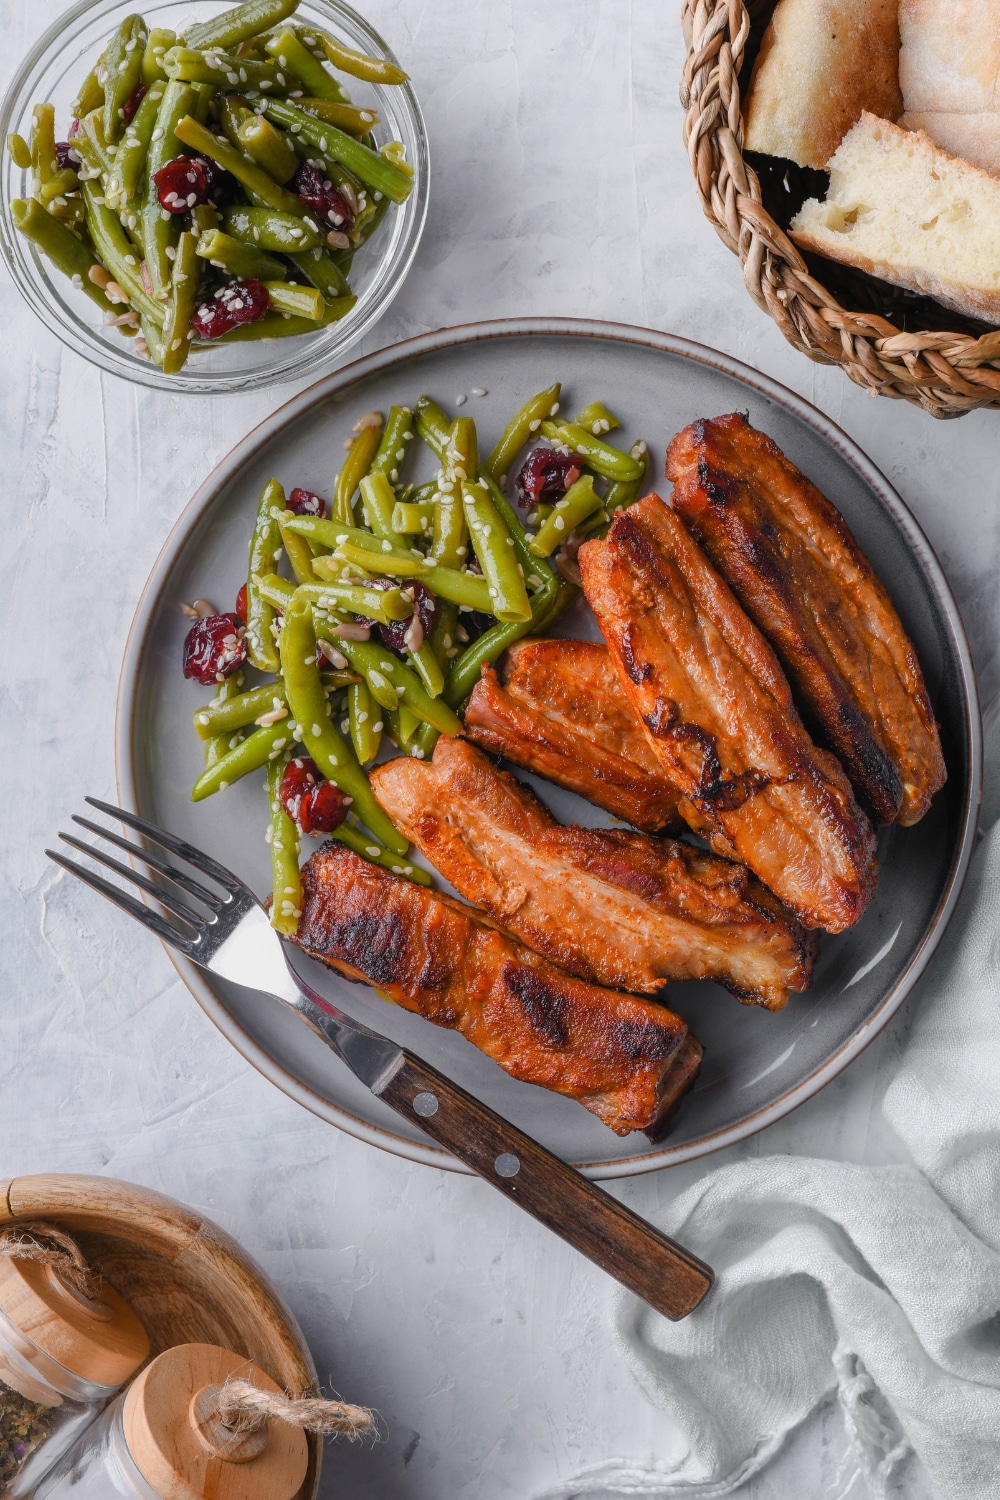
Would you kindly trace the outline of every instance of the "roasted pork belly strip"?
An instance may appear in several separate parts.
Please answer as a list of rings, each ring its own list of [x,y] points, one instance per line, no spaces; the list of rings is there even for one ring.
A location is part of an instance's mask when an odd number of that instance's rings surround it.
[[[457,1030],[514,1077],[576,1099],[620,1136],[639,1129],[656,1140],[696,1075],[702,1051],[682,1020],[654,1002],[591,985],[563,974],[461,902],[409,882],[333,843],[320,849],[303,867],[303,909],[296,944],[350,979],[371,983],[396,1003],[438,1025]]]
[[[393,821],[461,895],[476,904],[528,946],[581,979],[652,995],[669,979],[716,979],[745,1002],[780,1009],[791,991],[808,986],[815,957],[815,941],[744,868],[688,845],[625,830],[603,830],[557,824],[532,792],[462,739],[441,737],[429,763],[400,757],[374,769],[370,776],[376,796]]]
[[[685,826],[677,811],[678,792],[665,776],[622,689],[603,642],[554,639],[526,639],[508,648],[496,671],[486,666],[464,713],[465,732],[472,740],[518,765],[576,793],[619,818],[649,832],[676,831]]]
[[[876,882],[875,837],[835,757],[814,747],[796,713],[787,682],[773,652],[675,514],[655,493],[616,515],[605,540],[586,542],[578,553],[585,592],[605,636],[625,690],[642,721],[664,769],[683,793],[680,812],[709,837],[717,851],[744,862],[806,925],[838,933],[859,920]]]
[[[877,823],[913,824],[923,816],[946,777],[937,729],[916,655],[888,595],[838,511],[765,434],[754,429],[740,412],[694,423],[675,436],[668,449],[667,474],[676,485],[672,504],[778,655],[807,716],[840,759],[863,806]]]

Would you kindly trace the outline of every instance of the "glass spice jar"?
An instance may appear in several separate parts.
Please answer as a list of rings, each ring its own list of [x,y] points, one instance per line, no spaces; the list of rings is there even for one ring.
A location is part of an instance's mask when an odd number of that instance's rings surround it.
[[[281,1395],[280,1389],[262,1370],[243,1357],[213,1345],[189,1344],[174,1347],[156,1357],[86,1432],[36,1492],[35,1500],[220,1500],[291,1500],[301,1488],[309,1468],[309,1448],[303,1428],[270,1419],[249,1432],[225,1427],[216,1414],[216,1398],[228,1380],[249,1381],[261,1391]]]
[[[0,1258],[0,1495],[6,1500],[24,1500],[149,1355],[146,1332],[129,1305],[106,1284],[95,1298],[85,1295],[61,1276],[56,1266],[27,1259]]]

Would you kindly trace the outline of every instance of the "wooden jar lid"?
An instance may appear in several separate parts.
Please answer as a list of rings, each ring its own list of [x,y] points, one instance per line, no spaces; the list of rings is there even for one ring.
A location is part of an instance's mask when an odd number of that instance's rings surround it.
[[[304,1482],[308,1465],[308,1445],[304,1431],[283,1422],[271,1420],[257,1442],[237,1446],[230,1457],[223,1457],[202,1430],[199,1394],[232,1378],[246,1379],[265,1392],[280,1393],[280,1387],[251,1361],[211,1344],[186,1344],[167,1350],[150,1363],[129,1388],[123,1406],[124,1435],[133,1460],[147,1482],[165,1500],[275,1500],[291,1500]]]
[[[29,1341],[78,1378],[113,1389],[125,1383],[149,1355],[149,1341],[141,1322],[124,1299],[105,1283],[97,1300],[86,1298],[61,1279],[55,1267],[20,1258],[1,1258],[0,1263],[0,1311]]]

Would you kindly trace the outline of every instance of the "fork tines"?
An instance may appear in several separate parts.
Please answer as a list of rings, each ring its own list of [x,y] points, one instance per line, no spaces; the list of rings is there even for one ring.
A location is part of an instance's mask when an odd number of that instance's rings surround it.
[[[247,886],[223,866],[197,848],[125,810],[87,796],[86,802],[180,859],[223,888],[221,892],[209,889],[177,866],[113,830],[74,813],[73,822],[141,862],[162,879],[158,884],[104,850],[63,831],[58,837],[158,902],[177,922],[172,921],[104,877],[51,848],[45,852],[56,864],[88,885],[174,947],[191,956],[202,949],[209,934],[220,925],[220,917],[241,914],[255,899]],[[175,893],[180,891],[203,909],[198,911]]]

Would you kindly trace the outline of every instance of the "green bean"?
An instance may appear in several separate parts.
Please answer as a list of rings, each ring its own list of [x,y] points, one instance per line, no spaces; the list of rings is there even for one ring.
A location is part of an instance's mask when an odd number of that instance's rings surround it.
[[[269,804],[268,840],[271,860],[272,881],[271,926],[284,935],[291,936],[297,931],[303,897],[299,865],[300,839],[297,827],[280,800],[279,791],[287,764],[286,757],[268,763],[266,785]]]
[[[211,113],[211,105],[217,97],[217,89],[213,84],[196,82],[191,85],[195,93],[196,103],[192,112],[195,119],[202,125],[208,125]]]
[[[140,332],[145,343],[147,354],[153,363],[162,365],[165,352],[162,334],[162,325],[140,312],[139,317]]]
[[[315,332],[347,316],[356,304],[358,297],[352,295],[326,303],[323,316],[318,320],[272,311],[256,322],[239,326],[219,336],[213,343],[226,343],[297,336]]]
[[[319,289],[279,280],[265,280],[264,284],[268,292],[272,307],[278,312],[309,320],[317,326],[323,319],[328,305]],[[241,250],[249,248],[241,246]]]
[[[373,463],[372,470],[361,480],[360,488],[364,517],[375,538],[392,542],[395,538],[392,523],[392,515],[395,503],[395,498],[391,484],[384,471],[376,470]],[[376,454],[375,464],[379,459],[380,454]],[[382,449],[386,445],[383,438]]]
[[[163,66],[168,78],[210,88],[216,91],[231,88],[243,90],[249,89],[282,93],[287,91],[290,81],[277,65],[269,61],[256,61],[250,58],[236,59],[214,50],[204,51],[179,45],[173,47],[164,55]]]
[[[263,599],[275,607],[276,613],[284,610],[296,592],[296,585],[272,572],[260,574],[256,581],[256,585]]]
[[[310,607],[289,607],[285,613],[281,639],[281,659],[289,706],[296,719],[300,736],[318,768],[346,794],[352,797],[354,812],[385,845],[403,855],[408,846],[376,801],[368,782],[350,747],[327,715],[327,706],[316,662],[316,637]],[[353,643],[338,642],[338,649]]]
[[[373,126],[379,123],[379,116],[374,110],[320,98],[305,96],[295,101],[299,108],[317,116],[320,120],[333,125],[358,138],[362,138],[370,132]]]
[[[292,14],[300,0],[246,0],[246,2],[226,11],[210,20],[192,25],[187,29],[184,40],[192,48],[233,47],[278,24]]]
[[[279,184],[287,183],[296,173],[299,163],[298,157],[282,132],[264,117],[251,113],[250,117],[242,122],[238,130],[238,138],[245,152]]]
[[[30,169],[32,162],[30,146],[21,135],[15,132],[10,132],[6,139],[7,150],[15,164],[21,171]]]
[[[98,67],[94,67],[84,80],[77,98],[70,104],[70,112],[73,117],[79,119],[92,112],[103,108],[105,94],[104,87],[100,82],[98,76]]]
[[[209,704],[194,713],[194,731],[203,740],[223,739],[236,731],[256,722],[258,718],[287,706],[284,684],[279,680],[244,691],[225,691],[240,680],[238,673],[220,685],[220,691]]]
[[[464,481],[462,485],[464,509],[473,547],[489,589],[492,613],[502,622],[515,622],[531,619],[531,608],[522,571],[513,553],[514,543],[484,487]]]
[[[105,312],[112,313],[122,310],[108,299],[101,286],[90,279],[90,270],[100,264],[99,260],[68,227],[49,213],[34,199],[25,201],[16,199],[11,202],[11,212],[16,228],[36,245],[58,270],[70,278],[77,289],[82,291]]]
[[[300,272],[320,291],[327,302],[336,301],[351,294],[347,280],[339,268],[325,251],[313,249],[298,253],[290,253],[288,257]],[[303,220],[304,226],[311,227],[311,221]]]
[[[340,163],[359,178],[366,186],[401,204],[412,191],[413,183],[406,173],[345,132],[298,107],[290,101],[261,96],[265,114],[276,123],[290,129],[297,125],[300,129],[294,132],[300,139],[312,145],[332,160]]]
[[[141,71],[141,80],[149,89],[157,82],[166,80],[167,76],[163,66],[164,54],[176,44],[177,38],[173,31],[161,28],[151,28],[148,34],[142,60]]]
[[[527,584],[539,587],[544,586],[554,588],[558,582],[558,577],[548,563],[534,554],[523,526],[517,512],[504,495],[487,470],[481,468],[479,478],[480,485],[485,485],[495,508],[513,540],[515,557],[520,565]]]
[[[128,124],[114,160],[115,175],[126,200],[135,197],[141,185],[164,88],[154,84],[144,96],[132,121]]]
[[[357,432],[337,477],[332,508],[334,521],[348,525],[353,524],[353,500],[361,480],[368,472],[372,460],[379,447],[382,429],[382,420],[380,415],[378,425],[366,425]]]
[[[432,698],[439,697],[443,690],[444,680],[443,670],[429,641],[425,640],[417,649],[409,649],[408,655],[414,669]]]
[[[168,250],[175,247],[180,231],[179,217],[165,212],[159,203],[153,176],[171,160],[182,154],[177,131],[179,124],[196,106],[196,94],[187,84],[171,81],[165,85],[151,139],[146,163],[147,181],[141,208],[141,234],[146,253],[147,270],[154,297],[163,300],[167,295],[171,272]]]
[[[439,461],[443,461],[449,430],[451,424],[441,407],[428,396],[422,394],[414,405],[415,426],[418,435],[431,449]]]
[[[228,93],[217,95],[219,123],[226,138],[237,152],[244,154],[239,135],[239,127],[252,116],[253,112],[248,109],[238,94]]]
[[[294,577],[298,586],[316,581],[312,566],[313,556],[309,543],[303,538],[286,530],[283,521],[279,520],[279,528],[282,543]]]
[[[392,509],[391,522],[392,531],[398,535],[433,536],[436,515],[439,508],[437,502],[427,501],[417,503],[396,501]]]
[[[170,299],[163,331],[164,354],[162,365],[165,373],[176,373],[186,361],[192,340],[191,320],[196,306],[200,271],[197,252],[198,237],[188,230],[180,234],[173,264]]]
[[[200,236],[197,242],[197,252],[199,257],[234,277],[243,278],[253,277],[265,281],[278,281],[288,273],[284,262],[256,248],[234,239],[220,230],[212,230]]]
[[[444,482],[474,480],[478,472],[479,465],[478,440],[474,421],[468,417],[458,417],[453,422],[449,430],[442,462]]]
[[[423,886],[432,886],[432,878],[423,868],[408,861],[402,860],[400,856],[385,848],[346,820],[330,833],[333,838],[344,844],[370,863],[381,865],[389,869],[394,873]]]
[[[570,449],[586,460],[587,467],[600,476],[612,480],[635,480],[641,477],[641,468],[632,456],[602,441],[574,424],[548,421],[542,423],[542,434],[552,442]]]
[[[435,564],[414,551],[404,551],[357,528],[308,516],[297,516],[287,524],[300,534],[331,548],[335,552],[351,562],[356,557],[364,559],[359,565],[373,571],[401,577],[418,577],[433,592],[456,603],[478,611],[492,612],[489,590],[486,578]],[[338,556],[315,558],[314,567],[321,576],[337,577]]]
[[[223,222],[226,233],[235,239],[262,251],[286,253],[308,252],[321,245],[319,229],[309,225],[302,217],[271,209],[234,205],[226,208],[223,213]]]
[[[382,728],[368,684],[363,680],[348,689],[348,710],[351,739],[359,762],[364,765],[376,758],[380,747]],[[375,729],[376,722],[380,728]]]
[[[353,569],[360,569],[370,573],[387,571],[393,576],[405,579],[424,576],[426,569],[425,560],[397,554],[393,557],[386,554],[375,553],[368,545],[348,540],[339,544],[333,558],[316,559],[328,567],[332,563],[335,568],[341,561]],[[320,576],[324,575],[324,569],[320,568]],[[348,576],[342,572],[341,576]]]
[[[386,475],[393,484],[398,482],[400,467],[405,462],[407,445],[413,438],[413,415],[410,408],[393,406],[390,410],[380,442],[369,472],[373,474]],[[391,536],[391,523],[387,535]]]
[[[58,169],[55,146],[54,108],[51,104],[45,103],[33,106],[30,140],[31,165],[35,190],[46,184]]]
[[[294,726],[286,718],[275,724],[259,728],[224,755],[212,766],[207,768],[195,782],[190,799],[196,802],[225,789],[239,779],[265,765],[269,760],[277,758],[285,748],[293,743]]]
[[[616,481],[611,483],[604,497],[604,506],[610,516],[616,511],[627,507],[637,498],[644,482],[648,465],[648,451],[644,443],[636,443],[629,452],[641,467],[641,472],[636,479],[629,481]]]
[[[400,748],[409,753],[420,727],[422,721],[405,704],[401,703],[394,717],[394,726],[396,741]]]
[[[618,428],[620,424],[619,420],[599,401],[594,401],[585,406],[576,418],[574,424],[597,436]]]
[[[440,731],[426,722],[421,724],[411,742],[410,753],[413,757],[422,760],[431,756],[437,741],[440,737]]]
[[[243,738],[239,731],[244,725],[234,725],[226,731],[220,730],[213,733],[206,732],[198,734],[204,741],[204,765],[206,769],[213,767],[228,751],[235,748]],[[243,679],[242,674],[238,672],[219,683],[217,693],[206,712],[212,712],[238,697]],[[195,719],[196,732],[198,732],[198,715]]]
[[[279,522],[286,510],[284,489],[276,479],[270,479],[264,486],[259,497],[255,525],[250,539],[247,587],[246,642],[249,661],[262,672],[277,673],[280,669],[279,652],[274,640],[275,607],[261,593],[258,580],[266,574],[272,574],[281,553],[281,537]]]
[[[446,703],[428,693],[415,672],[401,662],[385,646],[372,643],[339,640],[338,647],[353,667],[364,675],[376,699],[388,706],[388,695],[382,696],[386,681],[390,684],[400,705],[406,707],[422,721],[431,723],[443,733],[456,734],[461,732],[461,724]]]
[[[412,602],[401,589],[395,587],[383,590],[338,580],[317,583],[313,580],[295,590],[297,596],[307,600],[316,607],[333,611],[344,611],[370,617],[382,623],[398,622],[409,618],[413,612]]]
[[[392,683],[386,675],[375,664],[370,670],[362,672],[362,677],[374,702],[378,704],[384,710],[395,713],[398,708],[398,696]],[[338,651],[340,647],[338,639]]]
[[[458,606],[452,602],[438,598],[435,602],[435,611],[428,639],[431,647],[442,669],[448,668],[451,660],[458,653],[455,645],[458,615]]]
[[[141,15],[134,14],[124,19],[104,55],[105,78],[104,87],[103,114],[104,138],[110,146],[118,140],[124,128],[124,108],[141,81],[144,50],[147,42],[147,29]]]
[[[400,84],[408,80],[409,75],[389,60],[374,58],[349,48],[320,29],[309,26],[309,34],[315,36],[331,64],[343,72],[366,81],[390,85]]]
[[[516,456],[538,431],[542,421],[556,414],[562,386],[558,382],[532,397],[515,415],[507,425],[485,466],[486,470],[502,489]]]
[[[556,502],[548,518],[544,521],[530,545],[533,552],[542,557],[548,557],[563,542],[567,541],[576,528],[596,511],[602,508],[602,497],[595,491],[592,475],[584,474],[572,484],[563,497]]]
[[[179,121],[175,129],[178,139],[195,150],[210,157],[227,170],[246,188],[260,198],[267,206],[291,213],[304,213],[305,205],[297,196],[275,182],[264,169],[241,154],[189,116]]]
[[[76,172],[71,168],[67,168],[57,171],[40,190],[37,195],[39,201],[47,207],[57,199],[75,191],[79,185],[79,180]]]
[[[85,207],[87,226],[97,257],[126,295],[131,306],[140,316],[148,319],[161,331],[165,316],[165,307],[150,298],[143,285],[135,251],[115,213],[101,199],[96,183],[87,181],[81,184],[81,193]]]
[[[334,102],[345,103],[347,97],[341,86],[324,67],[323,63],[313,56],[291,30],[286,29],[267,38],[264,45],[267,52],[279,62],[281,67],[294,74],[309,95]]]
[[[457,491],[453,487],[447,491],[440,491],[433,517],[433,538],[429,555],[436,562],[443,566],[460,569],[466,560],[468,533],[460,486]]]

